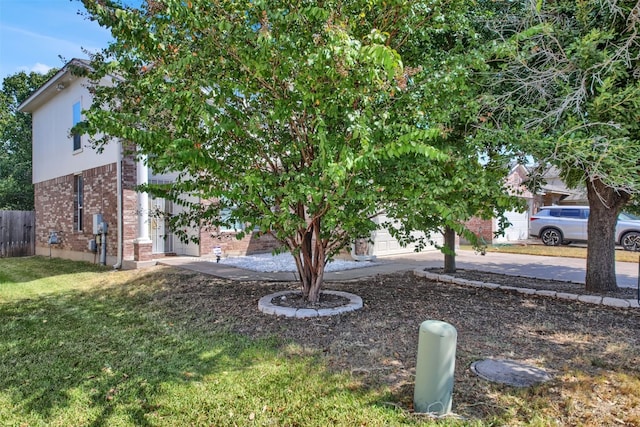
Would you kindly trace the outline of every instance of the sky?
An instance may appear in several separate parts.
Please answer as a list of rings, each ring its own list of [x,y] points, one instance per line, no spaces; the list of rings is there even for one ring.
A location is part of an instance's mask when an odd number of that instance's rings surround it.
[[[0,81],[6,77],[21,71],[45,72],[52,68],[59,68],[73,58],[88,58],[83,49],[94,52],[106,47],[111,38],[110,32],[77,12],[85,12],[82,2],[75,0],[0,0]],[[63,57],[66,61],[59,58]]]

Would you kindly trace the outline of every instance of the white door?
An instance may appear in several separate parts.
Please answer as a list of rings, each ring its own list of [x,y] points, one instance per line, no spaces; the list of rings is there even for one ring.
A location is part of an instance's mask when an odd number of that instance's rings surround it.
[[[505,231],[504,236],[500,236],[494,239],[494,243],[504,243],[525,240],[529,238],[529,225],[530,217],[529,210],[521,213],[519,212],[511,211],[504,214],[511,224]]]
[[[171,213],[172,209],[171,208],[172,204],[170,201],[160,198],[150,198],[149,221],[150,230],[149,234],[152,241],[152,253],[158,254],[169,253],[173,253],[173,236],[168,225],[167,215]]]
[[[415,252],[415,244],[410,244],[404,247],[385,229],[380,229],[372,232],[373,247],[369,249],[371,255],[379,256],[403,254]],[[381,224],[389,220],[389,218],[385,215],[381,215],[373,219],[376,223]],[[442,239],[439,235],[437,239],[438,243],[442,243]],[[419,237],[422,233],[415,233],[415,237]],[[424,250],[434,249],[431,245]]]
[[[175,236],[174,241],[174,250],[177,255],[195,256],[198,257],[200,256],[200,245],[190,240],[188,242],[184,242]],[[187,229],[189,236],[199,236],[199,227],[190,227]],[[185,207],[177,204],[173,206],[173,213],[178,214],[184,211]],[[200,199],[190,196],[185,196],[183,197],[191,202],[198,202]]]

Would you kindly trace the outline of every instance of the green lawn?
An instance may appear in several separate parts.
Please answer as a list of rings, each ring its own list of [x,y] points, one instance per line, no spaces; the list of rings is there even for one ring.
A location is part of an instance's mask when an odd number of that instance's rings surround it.
[[[555,247],[545,246],[541,244],[497,244],[487,246],[487,252],[497,252],[521,254],[577,258],[586,258],[587,252],[586,247],[570,246],[561,246]],[[621,250],[616,250],[616,261],[638,263],[640,258],[640,253]],[[473,250],[472,246],[462,245],[460,249],[467,250]]]
[[[557,303],[546,299],[523,298],[502,292],[482,292],[416,281],[406,285],[423,296],[412,301],[397,278],[369,292],[366,309],[359,315],[334,321],[355,323],[338,334],[340,361],[371,354],[372,362],[362,371],[353,372],[350,365],[333,364],[321,349],[264,332],[259,340],[231,331],[235,326],[252,327],[257,318],[241,318],[243,310],[228,310],[230,299],[255,298],[265,284],[235,283],[168,268],[133,271],[114,271],[89,264],[38,257],[0,259],[0,426],[434,426],[478,426],[612,425],[609,421],[620,418],[622,425],[638,425],[640,404],[639,349],[637,334],[639,322],[636,310],[601,309],[595,306]],[[443,319],[460,317],[455,403],[469,418],[454,416],[437,420],[411,411],[413,388],[411,377],[392,390],[387,382],[375,380],[385,372],[385,364],[409,357],[399,354],[390,359],[365,347],[352,350],[366,338],[358,331],[369,330],[369,341],[382,337],[400,352],[418,322],[432,315]],[[524,389],[486,383],[472,375],[466,367],[474,360],[495,354],[514,354],[547,361],[555,377],[552,383]],[[273,317],[262,322],[280,322],[285,328],[304,328],[317,320],[289,322]],[[561,352],[560,362],[554,361],[553,352]],[[396,308],[402,298],[402,313]]]
[[[257,341],[225,331],[225,327],[176,319],[168,308],[153,301],[161,281],[150,281],[143,272],[113,272],[88,264],[36,257],[0,260],[0,426],[206,426],[259,425],[292,426],[363,425],[372,426],[420,424],[419,420],[392,406],[376,403],[385,401],[385,390],[367,390],[357,386],[349,375],[329,373],[319,357],[287,351],[289,347],[275,338]]]

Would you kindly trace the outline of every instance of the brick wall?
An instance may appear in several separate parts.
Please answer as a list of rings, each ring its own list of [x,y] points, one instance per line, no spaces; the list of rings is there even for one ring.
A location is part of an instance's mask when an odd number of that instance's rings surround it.
[[[49,250],[48,240],[50,231],[57,231],[60,243],[54,246],[55,250],[69,254],[77,254],[69,257],[80,259],[92,259],[93,253],[88,250],[88,241],[93,238],[93,214],[101,213],[109,228],[107,236],[107,255],[114,257],[117,252],[117,227],[116,164],[114,163],[82,172],[83,184],[83,227],[81,231],[74,230],[74,175],[72,174],[35,184],[36,238],[36,252],[42,253]]]
[[[134,247],[133,242],[138,236],[137,230],[138,224],[137,211],[138,213],[137,198],[137,192],[134,190],[137,183],[137,172],[136,163],[133,156],[125,156],[122,162],[122,184],[123,232],[123,260],[134,260]]]
[[[74,208],[74,175],[72,174],[35,184],[36,238],[36,252],[40,254],[49,254],[48,240],[50,231],[58,232],[60,243],[52,247],[55,256],[92,261],[96,261],[97,255],[88,250],[88,243],[93,237],[93,214],[101,213],[109,228],[107,236],[107,264],[115,263],[117,255],[117,174],[116,163],[83,171],[83,231],[75,231],[73,226]],[[200,256],[212,256],[214,247],[220,246],[225,256],[250,254],[270,252],[281,245],[272,235],[259,236],[255,233],[250,233],[239,241],[234,233],[219,232],[202,227],[200,231]],[[123,261],[134,261],[134,241],[138,236],[138,213],[136,185],[136,164],[132,157],[126,155],[122,163],[123,251]]]
[[[475,217],[465,223],[465,226],[472,232],[478,236],[481,236],[487,243],[491,243],[493,240],[493,232],[495,231],[493,227],[493,219],[489,219],[487,220]],[[465,239],[461,238],[461,242],[468,243]]]
[[[222,248],[223,256],[231,256],[246,255],[262,253],[268,253],[281,246],[281,243],[270,234],[259,235],[258,233],[248,233],[240,240],[237,239],[237,234],[233,232],[220,232],[217,228],[204,226],[200,228],[200,256],[206,257],[213,255],[213,248],[218,247]],[[213,202],[210,200],[204,200],[200,203],[207,205]]]
[[[247,255],[261,253],[269,253],[282,245],[270,234],[260,235],[256,233],[249,233],[239,240],[236,237],[236,233],[228,232],[217,232],[202,226],[200,233],[200,256],[211,256],[213,253],[213,248],[219,246],[222,250],[224,256],[230,256]]]

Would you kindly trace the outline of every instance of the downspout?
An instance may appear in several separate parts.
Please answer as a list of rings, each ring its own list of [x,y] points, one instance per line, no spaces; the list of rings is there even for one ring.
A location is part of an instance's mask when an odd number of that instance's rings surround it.
[[[122,179],[122,163],[123,159],[122,150],[122,144],[120,140],[118,140],[118,159],[116,163],[116,167],[117,205],[117,255],[116,264],[112,266],[114,269],[118,269],[122,268],[123,252],[123,212]]]

